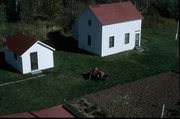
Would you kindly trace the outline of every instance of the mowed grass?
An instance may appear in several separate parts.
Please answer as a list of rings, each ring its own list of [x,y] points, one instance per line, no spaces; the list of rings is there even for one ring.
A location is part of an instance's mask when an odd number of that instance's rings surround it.
[[[98,56],[91,55],[73,52],[63,51],[58,51],[54,52],[55,63],[55,67],[49,70],[50,73],[43,77],[30,80],[23,82],[0,87],[0,115],[4,115],[8,114],[26,112],[43,109],[62,104],[64,99],[68,100],[73,98],[78,97],[101,90],[106,89],[121,83],[122,84],[128,82],[134,81],[139,79],[171,70],[179,71],[179,40],[174,40],[176,28],[176,25],[171,25],[158,28],[142,29],[142,34],[143,42],[142,46],[145,50],[142,54],[135,51],[129,51],[105,57],[102,58]],[[92,70],[94,66],[100,67],[102,69],[110,72],[113,74],[105,81],[100,81],[98,82],[90,80],[84,80],[82,74],[85,74]],[[5,70],[0,69],[0,83],[12,81],[21,79],[32,76],[30,74],[26,75],[15,73]]]

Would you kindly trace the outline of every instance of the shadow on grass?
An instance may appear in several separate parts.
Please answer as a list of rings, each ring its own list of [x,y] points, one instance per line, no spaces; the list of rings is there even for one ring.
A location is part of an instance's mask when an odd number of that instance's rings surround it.
[[[84,80],[88,80],[99,81],[103,81],[108,80],[106,79],[110,76],[108,75],[102,76],[104,77],[100,79],[94,76],[91,76],[91,79],[90,77],[91,73],[87,73],[85,74],[80,74],[83,76]]]
[[[47,34],[47,38],[48,36],[49,40],[42,41],[45,43],[54,48],[58,51],[59,50],[61,50],[69,52],[81,53],[83,54],[92,55],[94,55],[90,53],[85,51],[78,48],[78,42],[71,37],[67,37],[62,35],[61,33],[60,35],[60,31],[56,31],[54,32],[50,32]]]
[[[88,80],[90,75],[90,73],[85,73],[87,74],[81,74],[85,80]]]
[[[95,78],[91,77],[91,79],[89,78],[90,74],[91,73],[88,73],[84,74],[80,74],[83,76],[84,80],[91,80],[97,82],[101,81],[105,81],[105,79],[98,80]]]
[[[3,70],[16,73],[20,73],[18,71],[11,66],[5,62],[5,59],[4,52],[0,52],[0,70]]]

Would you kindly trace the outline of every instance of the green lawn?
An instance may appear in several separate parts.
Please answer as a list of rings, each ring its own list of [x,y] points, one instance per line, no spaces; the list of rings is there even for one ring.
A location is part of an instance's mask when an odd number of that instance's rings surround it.
[[[175,41],[174,38],[175,37],[176,25],[170,25],[160,28],[142,29],[142,37],[146,42],[143,43],[142,46],[146,50],[142,53],[138,53],[134,51],[130,51],[117,54],[101,58],[97,56],[91,55],[72,52],[61,51],[57,51],[54,53],[55,61],[55,67],[49,70],[50,72],[47,76],[30,80],[23,82],[15,84],[11,84],[6,86],[0,87],[0,115],[4,115],[13,113],[28,112],[26,111],[38,110],[62,104],[63,100],[64,99],[68,100],[72,98],[78,97],[114,86],[118,84],[137,80],[139,79],[171,70],[179,71],[179,40]],[[105,70],[109,71],[113,74],[108,80],[104,81],[97,82],[83,79],[82,74],[88,73],[95,65]],[[12,81],[23,79],[32,75],[25,75],[15,73],[5,70],[0,69],[0,84]],[[1,52],[4,49],[0,48]]]

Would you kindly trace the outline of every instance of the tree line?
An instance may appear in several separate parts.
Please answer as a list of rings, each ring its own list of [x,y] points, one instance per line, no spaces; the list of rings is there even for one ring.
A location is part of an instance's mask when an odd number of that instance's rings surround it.
[[[89,5],[98,4],[113,3],[117,2],[130,1],[137,7],[142,14],[146,16],[150,16],[155,18],[160,16],[162,17],[178,19],[179,13],[179,0],[0,0],[0,23],[6,22],[10,22],[23,21],[27,23],[30,23],[37,20],[48,21],[54,22],[59,25],[60,25],[65,28],[71,27],[73,20],[81,14],[83,10],[89,6]]]

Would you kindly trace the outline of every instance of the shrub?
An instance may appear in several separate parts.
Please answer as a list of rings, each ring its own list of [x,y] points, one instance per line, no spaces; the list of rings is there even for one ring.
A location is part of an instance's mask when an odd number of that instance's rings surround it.
[[[84,102],[82,104],[86,107],[90,107],[91,105],[88,101],[84,100]]]
[[[144,17],[142,24],[142,26],[146,28],[147,27],[160,27],[165,25],[174,24],[177,22],[173,19],[163,17],[157,16],[148,16],[148,15]]]
[[[97,110],[96,111],[95,110],[93,114],[95,117],[102,118],[106,118],[107,116],[106,112],[102,110]]]

